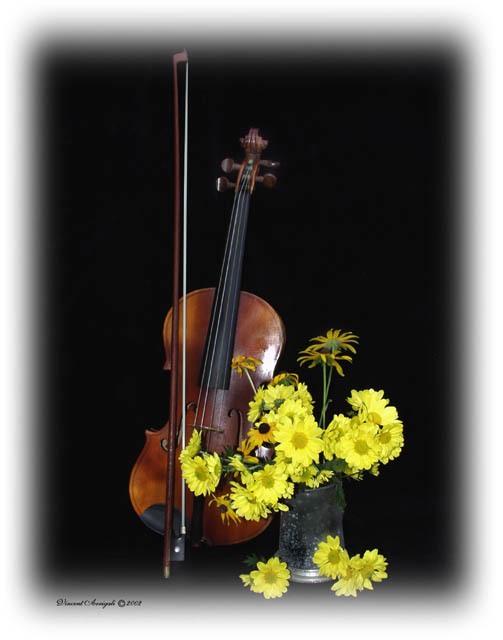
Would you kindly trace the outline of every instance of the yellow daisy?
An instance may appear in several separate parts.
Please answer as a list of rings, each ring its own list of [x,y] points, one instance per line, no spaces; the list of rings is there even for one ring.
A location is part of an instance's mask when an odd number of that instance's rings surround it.
[[[377,425],[384,425],[395,421],[399,418],[396,408],[389,405],[389,400],[384,398],[384,390],[376,391],[373,389],[369,389],[358,391],[353,389],[351,392],[351,397],[347,398],[347,402],[356,410],[361,421],[372,422]]]
[[[248,369],[252,371],[256,371],[256,366],[263,364],[262,361],[249,356],[236,356],[238,357],[232,358],[231,365],[232,370],[236,370],[240,377],[242,376],[244,369]]]
[[[300,382],[297,387],[295,395],[294,394],[293,399],[300,399],[304,407],[312,412],[314,403],[312,396],[308,390],[307,384]]]
[[[253,482],[248,483],[247,487],[250,491],[259,501],[267,504],[268,506],[276,504],[280,498],[290,497],[293,493],[293,487],[292,483],[288,482],[288,477],[286,473],[285,465],[281,464],[268,464],[263,469],[253,473]]]
[[[220,513],[221,519],[223,523],[229,525],[231,520],[237,524],[241,521],[240,520],[239,516],[235,513],[230,504],[229,495],[228,493],[224,495],[218,496],[213,495],[212,500],[209,501],[209,505],[215,503],[217,508]]]
[[[251,473],[243,462],[242,457],[236,454],[227,458],[227,464],[231,467],[234,472],[233,477],[239,476],[243,484],[247,484],[247,482],[252,478]],[[258,462],[258,458],[254,460]]]
[[[253,584],[253,581],[250,574],[242,574],[239,576],[245,586],[249,586],[250,588]]]
[[[362,580],[362,588],[373,589],[372,582],[381,582],[382,580],[387,578],[386,568],[388,563],[383,555],[379,554],[377,549],[373,549],[372,551],[366,550],[362,559],[358,554],[351,559],[353,564],[357,568]]]
[[[345,596],[350,596],[357,597],[357,591],[362,590],[363,581],[358,568],[352,564],[350,559],[347,569],[332,586],[331,589],[338,596],[344,595]]]
[[[284,401],[292,397],[296,391],[294,385],[278,385],[270,387],[269,386],[265,389],[264,396],[264,401],[266,410],[275,410],[281,406]]]
[[[337,457],[343,459],[352,467],[357,470],[369,469],[379,460],[380,446],[376,436],[372,429],[362,424],[360,427],[345,435],[335,444],[335,453]]]
[[[264,400],[265,392],[265,388],[262,386],[260,386],[255,394],[254,398],[249,404],[250,409],[247,416],[249,421],[253,424],[257,421],[265,410],[265,404]]]
[[[221,464],[219,456],[215,453],[212,455],[205,453],[203,455],[192,458],[187,458],[181,465],[182,472],[188,487],[195,495],[206,495],[214,491],[219,483],[221,472]]]
[[[291,477],[297,473],[299,473],[303,466],[296,464],[294,464],[291,458],[285,455],[284,451],[278,451],[276,448],[275,452],[274,461],[276,463],[284,463],[287,475]]]
[[[401,421],[397,421],[385,425],[380,429],[377,435],[377,439],[381,447],[379,458],[381,462],[385,464],[399,455],[404,445],[403,428]]]
[[[334,471],[330,470],[321,470],[317,475],[306,483],[309,487],[313,488],[317,488],[323,484],[327,483],[334,475]]]
[[[287,511],[290,509],[289,508],[286,504],[279,502],[276,503],[270,506],[270,507],[274,512],[283,511]],[[293,496],[293,491],[292,494]]]
[[[234,481],[230,481],[232,487],[230,497],[231,508],[238,514],[236,515],[243,517],[247,520],[257,521],[268,516],[269,511],[266,505],[257,498],[248,488],[241,485]]]
[[[337,444],[343,435],[351,431],[351,419],[342,414],[335,415],[324,431],[322,436],[323,444],[323,452],[327,460],[332,460],[335,454]]]
[[[370,472],[373,475],[377,477],[380,473],[379,466],[380,466],[378,462],[371,467]]]
[[[277,444],[276,450],[283,451],[287,457],[292,459],[293,464],[299,464],[303,466],[309,466],[311,463],[319,461],[319,455],[323,448],[323,441],[321,440],[322,430],[318,426],[313,416],[309,416],[300,420],[296,420],[292,425],[283,424],[277,428],[275,435]]]
[[[298,466],[296,469],[296,472],[292,473],[291,478],[293,482],[298,483],[304,483],[311,487],[309,483],[318,475],[319,469],[314,465],[310,465],[307,467]]]
[[[339,536],[333,537],[328,535],[325,541],[320,542],[313,557],[313,561],[318,567],[320,576],[328,576],[334,579],[345,573],[349,563],[349,557],[347,552],[340,544]]]
[[[257,562],[257,570],[250,572],[250,586],[251,590],[257,593],[262,593],[266,599],[280,597],[287,591],[289,584],[290,573],[285,562],[283,562],[277,557],[268,559],[267,563]]]
[[[278,425],[284,424],[289,425],[296,422],[296,421],[303,420],[309,415],[311,415],[311,411],[305,406],[300,398],[296,399],[292,398],[286,400],[276,409],[268,414],[267,415],[274,419]],[[289,420],[285,423],[285,418]]]
[[[179,459],[181,463],[188,459],[193,458],[198,454],[200,449],[201,443],[201,438],[202,432],[197,429],[193,429],[191,437],[189,442],[179,455]]]

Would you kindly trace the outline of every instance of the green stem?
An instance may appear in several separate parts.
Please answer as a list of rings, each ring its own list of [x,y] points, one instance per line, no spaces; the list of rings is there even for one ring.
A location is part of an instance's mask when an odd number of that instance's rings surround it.
[[[244,370],[246,374],[254,392],[255,395],[257,392],[257,391],[253,382],[247,369],[245,367]]]
[[[323,374],[323,392],[322,409],[320,418],[320,422],[321,428],[325,428],[325,414],[327,406],[327,389],[326,370],[326,366],[325,362],[322,362]]]
[[[327,386],[327,398],[328,398],[330,386],[331,384],[332,375],[333,371],[333,367],[330,367]],[[327,406],[328,408],[328,404],[327,402]]]

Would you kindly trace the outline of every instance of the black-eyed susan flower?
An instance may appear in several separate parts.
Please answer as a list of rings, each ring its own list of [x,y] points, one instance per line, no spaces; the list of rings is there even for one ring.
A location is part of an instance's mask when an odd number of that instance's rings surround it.
[[[266,563],[262,562],[257,562],[257,570],[252,571],[249,575],[244,575],[240,576],[245,586],[250,586],[251,590],[256,593],[262,593],[266,599],[281,597],[287,590],[289,585],[290,573],[285,562],[282,562],[277,556],[269,559]]]
[[[250,356],[236,356],[238,357],[232,358],[231,365],[232,370],[235,370],[241,376],[243,375],[243,371],[247,369],[255,372],[257,366],[263,364],[261,360],[256,359]]]
[[[296,387],[299,383],[299,376],[294,373],[282,372],[274,377],[268,384],[268,386],[276,386],[277,384],[281,384],[287,386],[292,385]]]
[[[257,448],[249,438],[241,441],[240,445],[237,449],[238,452],[242,453],[244,461],[252,463],[258,463],[258,458],[251,455],[255,450]]]
[[[334,579],[345,574],[349,564],[349,557],[347,551],[341,546],[339,536],[334,536],[328,535],[325,541],[321,541],[318,545],[317,549],[313,556],[313,561],[318,567],[320,576],[327,576]]]
[[[344,333],[339,330],[330,329],[325,336],[318,336],[310,340],[319,343],[317,344],[308,346],[305,350],[300,351],[298,361],[302,365],[309,361],[309,369],[321,363],[335,368],[339,375],[344,376],[343,370],[339,361],[352,361],[352,357],[341,353],[346,350],[356,353],[354,346],[358,341],[358,336],[349,332]]]
[[[304,350],[299,352],[300,357],[297,359],[301,366],[307,362],[309,362],[309,368],[312,368],[319,364],[325,364],[336,369],[337,373],[341,376],[345,376],[341,365],[339,361],[352,361],[352,357],[344,354],[340,350],[333,353],[324,348],[319,348],[316,344],[308,347]]]
[[[325,336],[318,336],[310,339],[310,341],[317,342],[316,347],[326,349],[333,353],[341,349],[350,351],[356,354],[356,350],[353,345],[358,343],[358,336],[350,332],[343,332],[340,330],[336,330],[330,329]]]
[[[229,525],[231,521],[237,524],[240,522],[240,518],[234,511],[231,506],[229,498],[229,493],[219,496],[213,495],[212,499],[209,501],[209,505],[214,503],[220,514],[222,522]]]
[[[261,422],[256,424],[248,433],[248,440],[253,448],[258,448],[264,445],[264,443],[275,443],[275,438],[274,434],[276,427],[274,415],[267,414],[263,417]]]

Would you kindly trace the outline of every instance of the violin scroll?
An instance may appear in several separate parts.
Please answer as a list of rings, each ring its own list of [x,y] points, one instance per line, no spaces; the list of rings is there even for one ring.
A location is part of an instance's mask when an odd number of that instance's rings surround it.
[[[221,163],[221,167],[224,172],[229,173],[236,170],[239,171],[236,183],[231,182],[224,176],[218,178],[216,184],[217,190],[221,192],[228,190],[230,187],[234,187],[236,192],[241,188],[246,191],[253,193],[255,182],[257,182],[268,188],[274,187],[277,183],[277,179],[275,175],[271,173],[267,173],[264,175],[259,175],[259,170],[261,166],[271,168],[279,167],[279,162],[261,159],[262,151],[268,147],[268,140],[263,139],[259,134],[259,129],[251,128],[246,136],[240,139],[241,144],[245,150],[246,154],[242,164],[238,164],[231,158],[225,158]]]

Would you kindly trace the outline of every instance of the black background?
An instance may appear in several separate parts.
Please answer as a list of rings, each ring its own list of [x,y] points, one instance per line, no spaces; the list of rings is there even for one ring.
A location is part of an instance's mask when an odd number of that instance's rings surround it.
[[[458,566],[456,524],[459,517],[454,489],[460,437],[450,407],[454,367],[452,356],[456,333],[456,248],[462,222],[455,203],[460,66],[458,53],[450,46],[419,48],[336,47],[220,49],[184,44],[190,55],[189,244],[188,290],[216,285],[233,195],[214,190],[222,158],[242,159],[239,140],[253,125],[270,143],[262,157],[281,162],[275,190],[257,189],[251,204],[242,287],[270,302],[285,322],[288,340],[279,370],[298,370],[295,357],[311,337],[337,327],[360,335],[358,354],[334,387],[334,410],[343,412],[352,387],[383,389],[404,422],[405,446],[400,457],[382,468],[380,477],[346,485],[345,539],[351,554],[376,547],[389,559],[391,580],[449,577]],[[36,73],[39,99],[37,164],[41,199],[34,225],[39,241],[40,381],[40,507],[42,573],[45,577],[159,579],[163,540],[143,526],[129,503],[128,476],[143,446],[145,428],[160,428],[168,418],[169,373],[163,372],[162,322],[171,302],[172,221],[172,54],[181,48],[175,45],[159,49],[46,46],[38,54]],[[191,553],[183,572],[231,559],[233,576],[242,570],[236,563],[249,549],[272,555],[277,534],[277,522],[261,538],[239,548]],[[319,390],[318,370],[299,370],[315,395]]]

